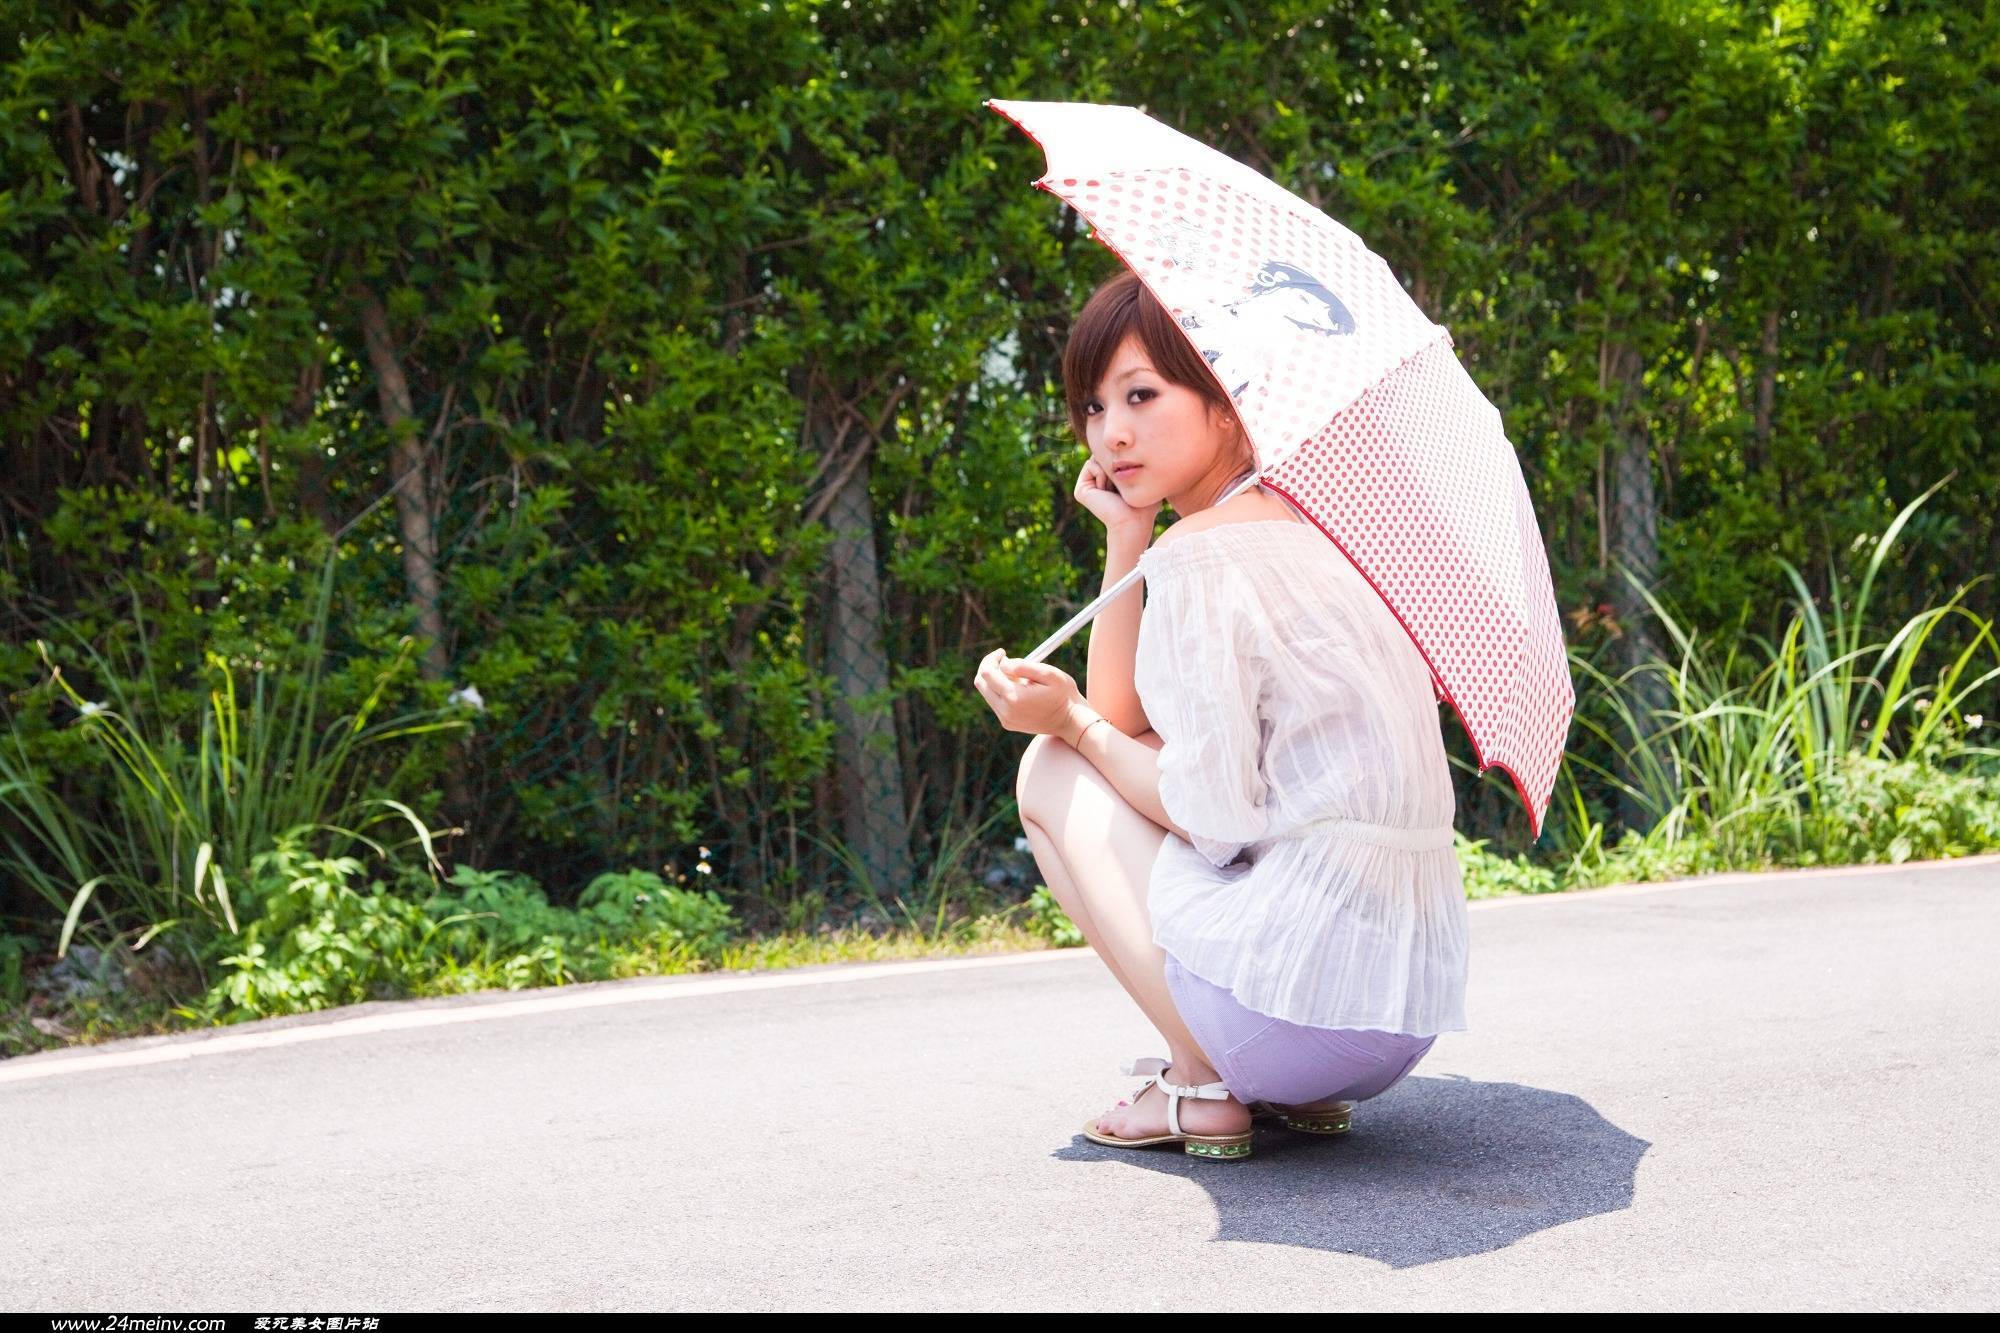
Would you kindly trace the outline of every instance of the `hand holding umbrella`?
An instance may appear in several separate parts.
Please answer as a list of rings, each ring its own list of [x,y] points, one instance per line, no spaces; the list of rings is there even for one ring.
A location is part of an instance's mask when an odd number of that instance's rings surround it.
[[[1008,731],[1031,735],[1052,734],[1074,742],[1081,730],[1097,718],[1071,676],[1055,666],[1006,657],[1004,650],[997,649],[982,659],[973,684]]]

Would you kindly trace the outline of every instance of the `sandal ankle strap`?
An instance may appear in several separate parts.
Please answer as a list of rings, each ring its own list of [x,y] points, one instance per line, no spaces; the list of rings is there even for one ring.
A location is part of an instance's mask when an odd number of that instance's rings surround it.
[[[1176,1135],[1182,1134],[1178,1119],[1178,1100],[1184,1097],[1214,1100],[1228,1100],[1232,1094],[1225,1084],[1219,1081],[1203,1085],[1172,1084],[1163,1076],[1172,1065],[1169,1059],[1158,1057],[1139,1057],[1126,1062],[1120,1067],[1127,1076],[1145,1076],[1147,1081],[1132,1098],[1135,1102],[1147,1085],[1158,1085],[1167,1096],[1169,1109],[1168,1117],[1170,1132]]]
[[[1226,1100],[1232,1095],[1224,1083],[1219,1081],[1203,1085],[1184,1085],[1171,1083],[1160,1073],[1155,1073],[1150,1081],[1159,1086],[1168,1099],[1168,1119],[1170,1132],[1177,1136],[1184,1134],[1178,1119],[1178,1104],[1180,1099],[1187,1097],[1201,1099]]]

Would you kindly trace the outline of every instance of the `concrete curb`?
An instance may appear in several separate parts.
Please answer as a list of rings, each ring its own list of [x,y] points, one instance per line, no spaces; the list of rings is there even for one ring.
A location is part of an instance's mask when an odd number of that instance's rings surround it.
[[[312,1014],[292,1015],[213,1029],[130,1038],[0,1060],[0,1086],[103,1069],[160,1063],[403,1029],[489,1021],[582,1008],[662,1002],[730,993],[911,976],[922,972],[1061,963],[1096,957],[1087,946],[989,955],[879,962],[835,962],[779,970],[652,977],[585,983],[520,992],[486,991],[467,995],[370,1002]],[[1724,873],[1697,878],[1475,900],[1468,904],[1469,912],[1556,902],[1570,902],[1801,878],[1897,873],[1935,867],[2000,866],[2000,852],[1969,857],[1885,865],[1797,868]]]

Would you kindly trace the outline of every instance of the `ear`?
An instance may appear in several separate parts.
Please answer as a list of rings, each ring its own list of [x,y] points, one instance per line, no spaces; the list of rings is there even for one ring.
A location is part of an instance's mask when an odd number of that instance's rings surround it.
[[[1238,458],[1247,464],[1254,464],[1255,458],[1254,450],[1246,429],[1233,405],[1219,407],[1212,403],[1209,407],[1210,418],[1217,428],[1229,435],[1233,442]]]

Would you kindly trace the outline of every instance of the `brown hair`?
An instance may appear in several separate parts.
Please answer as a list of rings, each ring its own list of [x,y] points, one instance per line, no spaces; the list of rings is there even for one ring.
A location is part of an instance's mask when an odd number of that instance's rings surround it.
[[[1234,416],[1234,405],[1174,319],[1130,269],[1124,269],[1098,286],[1079,313],[1063,351],[1061,371],[1070,423],[1078,442],[1087,442],[1085,406],[1105,374],[1116,351],[1128,335],[1135,335],[1151,364],[1168,382],[1191,389],[1224,416]]]

